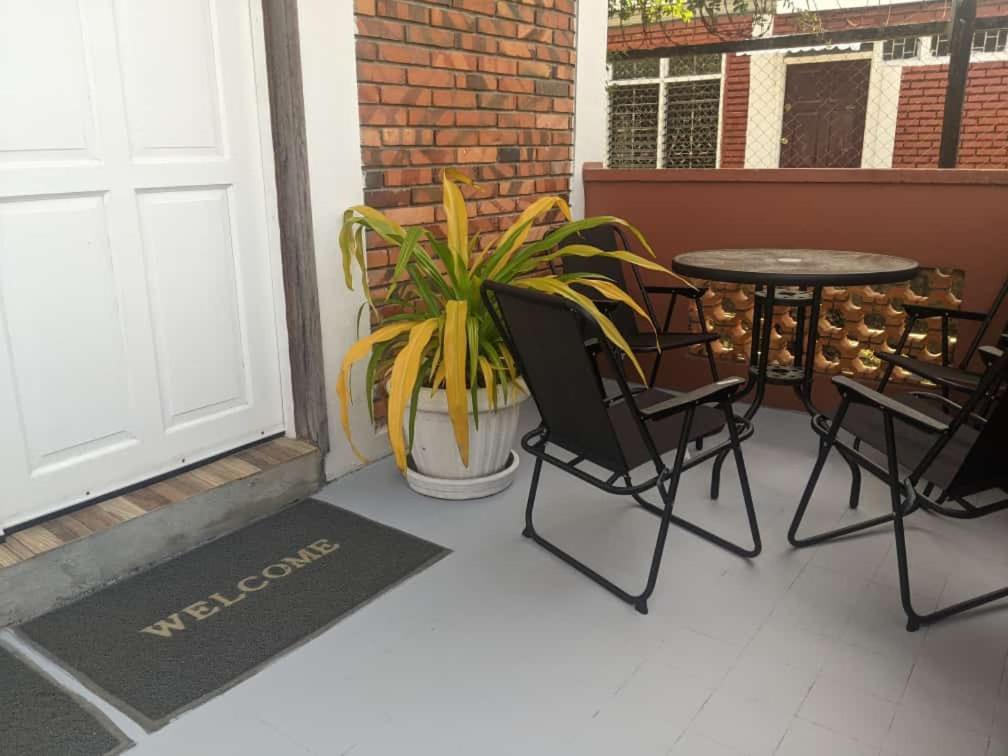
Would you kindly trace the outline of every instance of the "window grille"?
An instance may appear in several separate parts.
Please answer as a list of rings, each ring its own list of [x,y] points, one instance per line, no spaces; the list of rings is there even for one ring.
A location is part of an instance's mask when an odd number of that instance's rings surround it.
[[[720,87],[720,79],[670,82],[666,85],[666,118],[664,148],[664,166],[671,168],[715,168],[717,163]]]
[[[611,79],[616,80],[621,80],[647,78],[659,78],[661,58],[636,59],[628,60],[616,58],[612,60],[612,72]]]
[[[718,164],[722,62],[722,55],[683,55],[663,59],[613,60],[610,69],[608,166],[616,168],[716,168]]]
[[[659,84],[651,84],[611,87],[609,94],[609,163],[611,167],[634,168],[654,168],[658,141],[659,109]]]
[[[883,60],[906,60],[918,58],[920,54],[920,37],[905,37],[903,38],[888,39],[883,42]]]
[[[975,32],[972,44],[972,53],[989,53],[1004,52],[1008,47],[1008,29],[993,29],[989,30],[982,30]],[[941,34],[931,36],[931,55],[938,57],[944,57],[949,55],[949,38],[947,34]]]

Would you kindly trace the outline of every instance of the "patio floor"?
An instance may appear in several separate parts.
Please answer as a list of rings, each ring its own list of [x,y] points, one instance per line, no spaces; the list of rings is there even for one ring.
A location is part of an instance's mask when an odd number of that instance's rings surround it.
[[[388,459],[326,487],[318,497],[454,549],[454,553],[230,691],[150,735],[46,662],[57,678],[95,703],[137,742],[136,754],[439,754],[875,754],[1008,755],[1008,607],[967,615],[908,635],[899,605],[892,534],[888,531],[840,544],[795,552],[786,544],[786,528],[812,464],[816,443],[805,416],[766,408],[756,417],[756,438],[744,445],[765,544],[763,554],[751,563],[735,558],[684,532],[672,529],[659,584],[645,618],[519,535],[531,466],[525,458],[517,484],[499,497],[462,504],[425,499],[408,492]],[[547,468],[540,494],[539,529],[630,588],[642,583],[657,525],[654,517]],[[1008,582],[1008,517],[962,524],[919,514],[911,519],[910,551],[915,593],[921,610]],[[719,503],[707,500],[707,466],[686,474],[676,511],[744,538],[745,524],[733,469],[728,463]],[[824,474],[808,525],[824,525],[885,510],[887,495],[879,482],[866,478],[861,512],[846,511],[849,471],[834,457]],[[3,643],[20,645],[10,631],[2,632]]]

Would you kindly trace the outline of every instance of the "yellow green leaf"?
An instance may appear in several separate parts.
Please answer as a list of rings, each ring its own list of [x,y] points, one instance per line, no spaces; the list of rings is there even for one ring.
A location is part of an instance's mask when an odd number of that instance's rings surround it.
[[[455,259],[465,265],[468,260],[468,214],[464,198],[457,184],[449,178],[449,174],[446,170],[443,180],[443,203],[446,215],[448,247]]]
[[[612,282],[597,279],[585,278],[568,279],[567,283],[590,287],[594,289],[607,299],[623,303],[648,322],[654,332],[655,326],[648,314],[634,299]],[[656,346],[660,345],[656,332],[655,338]]]
[[[482,374],[490,405],[492,409],[497,409],[497,394],[494,370],[488,359],[482,356],[479,359],[479,366]]]
[[[433,335],[437,329],[438,319],[433,318],[417,323],[412,323],[408,341],[395,358],[389,382],[388,425],[389,440],[398,468],[405,473],[407,452],[403,425],[405,412],[417,380],[423,353]]]
[[[448,410],[463,465],[468,467],[468,411],[466,391],[467,323],[468,302],[461,300],[450,300],[446,302],[445,315],[443,359],[445,366],[445,381]]]
[[[340,401],[341,421],[344,432],[354,452],[362,461],[367,461],[353,443],[350,430],[349,413],[350,396],[348,379],[350,370],[353,364],[368,355],[375,344],[391,340],[404,333],[411,330],[416,324],[412,322],[399,322],[382,327],[354,343],[349,349],[344,357],[337,383],[337,394]]]
[[[357,205],[350,208],[352,210],[375,224],[375,230],[383,235],[387,235],[389,231],[400,236],[405,236],[405,231],[400,225],[381,212],[366,205]]]
[[[501,236],[501,240],[507,240],[513,236],[517,237],[507,254],[497,261],[489,277],[491,278],[504,267],[513,255],[521,248],[533,228],[531,223],[522,228],[524,224],[545,214],[554,207],[559,207],[566,220],[571,221],[571,211],[565,200],[556,196],[547,196],[539,199],[530,204],[517,219]]]
[[[443,177],[452,181],[466,184],[473,187],[477,186],[473,179],[469,175],[458,169],[449,167],[444,169]]]

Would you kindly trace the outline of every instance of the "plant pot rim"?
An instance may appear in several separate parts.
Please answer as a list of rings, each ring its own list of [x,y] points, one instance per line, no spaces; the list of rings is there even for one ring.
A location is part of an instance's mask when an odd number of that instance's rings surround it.
[[[511,387],[507,400],[505,400],[499,387],[497,393],[497,407],[492,407],[489,400],[489,394],[485,388],[478,388],[477,393],[477,406],[480,413],[502,410],[522,403],[531,397],[523,379],[518,379]],[[442,387],[432,395],[429,387],[422,387],[418,394],[418,412],[430,412],[448,414],[448,408],[446,392]],[[467,388],[467,406],[471,416],[472,408],[469,402],[470,393]]]

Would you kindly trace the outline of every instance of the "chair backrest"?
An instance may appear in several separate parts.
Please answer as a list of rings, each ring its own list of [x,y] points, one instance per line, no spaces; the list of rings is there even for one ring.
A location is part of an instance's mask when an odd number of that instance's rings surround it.
[[[1008,351],[1002,351],[997,359],[990,365],[977,390],[964,405],[964,411],[975,411],[990,394],[994,394],[993,405],[983,414],[986,420],[955,475],[946,488],[948,495],[958,498],[997,488],[1008,490],[1008,393],[1003,389],[1008,376]]]
[[[616,258],[604,256],[586,257],[571,257],[563,258],[564,272],[569,273],[597,273],[610,279],[622,289],[627,292],[627,282],[624,270],[624,264]],[[626,238],[618,227],[610,224],[605,224],[581,232],[568,238],[565,244],[586,244],[607,251],[628,250]],[[639,331],[633,312],[623,304],[613,310],[609,316],[624,338],[636,335]],[[636,268],[631,268],[645,308],[653,322],[657,322],[651,303],[643,287],[639,272]],[[597,298],[599,293],[592,291],[591,295]]]
[[[977,351],[1008,294],[1008,277],[1006,275],[1001,288],[992,303],[985,318],[980,324],[973,338],[960,363],[961,368],[966,369],[969,365]],[[1006,322],[1003,331],[1008,331],[1008,322]]]
[[[626,471],[626,462],[612,424],[595,363],[586,346],[586,339],[596,335],[603,352],[613,359],[610,347],[591,321],[575,304],[559,297],[493,282],[485,282],[482,294],[485,303],[512,350],[539,411],[550,441],[571,452],[614,472]],[[621,381],[625,397],[633,401],[625,382]]]

